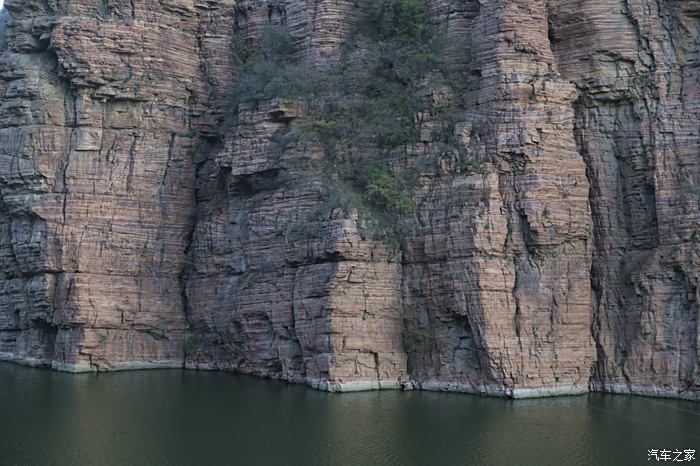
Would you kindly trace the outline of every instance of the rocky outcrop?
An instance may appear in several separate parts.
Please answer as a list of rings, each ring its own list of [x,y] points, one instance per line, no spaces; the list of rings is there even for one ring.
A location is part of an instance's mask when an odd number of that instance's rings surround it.
[[[471,175],[453,164],[426,183],[417,216],[421,227],[417,236],[410,239],[404,267],[407,304],[419,316],[412,326],[433,336],[431,344],[419,337],[411,354],[415,371],[412,375],[424,387],[503,393],[515,396],[542,393],[574,393],[588,390],[589,367],[595,358],[590,331],[590,216],[585,163],[575,148],[573,103],[577,94],[573,85],[558,78],[553,55],[547,41],[547,15],[545,2],[487,2],[470,21],[472,51],[471,74],[478,76],[465,100],[466,118],[462,125],[465,153],[485,164],[483,172]]]
[[[232,5],[131,2],[46,2],[41,0],[6,2],[5,46],[0,66],[2,77],[0,205],[2,279],[0,283],[0,352],[4,358],[73,371],[141,367],[181,366],[185,324],[182,275],[184,253],[193,229],[195,214],[195,154],[199,145],[196,135],[213,131],[217,118],[216,90],[206,81],[212,69],[232,81],[232,68],[206,59],[208,54],[219,54],[229,42],[217,40],[217,29],[231,21]]]
[[[624,1],[612,9],[603,9],[595,2],[584,2],[583,10],[574,15],[571,1],[550,2],[550,38],[562,77],[574,83],[579,91],[574,132],[580,152],[587,165],[594,234],[591,282],[593,293],[593,334],[598,352],[591,383],[594,389],[660,395],[698,397],[699,379],[698,351],[699,347],[697,285],[699,261],[697,236],[699,197],[697,108],[698,104],[697,45],[700,22],[700,2]]]
[[[354,1],[317,0],[121,2],[13,0],[6,4],[0,80],[0,358],[72,371],[166,366],[231,370],[309,384],[327,391],[401,387],[475,392],[517,397],[602,391],[629,392],[698,399],[700,392],[697,223],[700,218],[697,45],[700,35],[700,2],[673,0],[574,1],[570,0],[428,0],[428,25],[441,40],[442,73],[459,79],[428,79],[419,87],[424,108],[413,116],[419,135],[388,161],[392,169],[417,173],[410,211],[402,213],[398,238],[376,234],[376,223],[335,193],[339,181],[328,179],[326,146],[297,138],[311,117],[305,102],[285,97],[242,103],[235,90],[244,70],[235,53],[241,42],[255,50],[269,24],[286,30],[292,39],[290,53],[313,74],[330,72],[352,42],[362,57],[362,41],[352,41],[360,6]],[[446,114],[454,115],[454,146],[446,147],[441,132]]]
[[[213,154],[213,163],[203,166],[199,173],[199,215],[192,243],[193,267],[187,281],[188,312],[194,344],[187,357],[187,367],[228,369],[294,381],[305,381],[318,388],[337,390],[396,387],[406,375],[406,356],[403,349],[400,296],[401,266],[394,249],[364,236],[358,213],[327,207],[321,162],[325,155],[322,146],[303,147],[289,136],[305,118],[304,109],[299,103],[276,100],[255,104],[239,104],[234,126],[224,133],[224,146]],[[238,2],[238,33],[254,44],[267,24],[284,24],[293,39],[295,52],[312,69],[324,69],[338,58],[340,47],[352,24],[341,20],[352,15],[354,2],[320,2],[313,8],[303,2],[288,2],[263,8],[256,2]]]

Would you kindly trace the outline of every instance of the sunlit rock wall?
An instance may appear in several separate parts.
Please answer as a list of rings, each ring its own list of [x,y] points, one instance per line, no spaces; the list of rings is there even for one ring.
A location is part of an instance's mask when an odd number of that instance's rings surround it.
[[[232,80],[232,70],[225,57],[230,42],[221,35],[231,28],[233,6],[222,3],[111,1],[6,1],[4,46],[0,66],[2,99],[0,121],[0,354],[6,359],[74,371],[142,367],[182,366],[185,322],[184,306],[183,259],[195,222],[195,157],[200,137],[217,126],[217,97],[209,73],[217,72],[223,85]]]
[[[360,13],[352,0],[187,1],[157,2],[12,0],[6,5],[0,93],[0,358],[68,370],[93,370],[161,366],[233,370],[339,390],[399,387],[467,391],[520,397],[584,392],[590,389],[697,398],[700,389],[698,295],[698,223],[700,208],[698,85],[700,2],[672,0],[585,1],[555,0],[429,0],[430,27],[444,42],[441,52],[446,68],[461,76],[460,83],[428,82],[422,89],[427,111],[415,116],[421,135],[393,165],[422,168],[407,231],[397,242],[370,235],[366,220],[353,209],[327,208],[323,146],[298,144],[291,135],[308,118],[302,103],[279,99],[236,105],[235,85],[241,73],[232,50],[241,37],[255,47],[267,25],[283,26],[293,38],[293,55],[312,70],[324,72],[335,65]],[[459,115],[455,128],[456,150],[446,151],[438,141],[440,108]]]

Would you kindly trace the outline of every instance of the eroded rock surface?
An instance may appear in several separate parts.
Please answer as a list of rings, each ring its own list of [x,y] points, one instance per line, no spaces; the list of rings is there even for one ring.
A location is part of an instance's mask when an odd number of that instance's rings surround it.
[[[241,39],[255,49],[269,24],[286,29],[293,40],[291,54],[316,73],[336,65],[360,15],[355,0],[88,1],[11,0],[6,3],[0,89],[0,358],[65,370],[97,370],[161,366],[232,370],[310,384],[327,390],[410,387],[520,396],[577,393],[593,390],[642,393],[698,399],[700,388],[698,293],[698,223],[700,208],[698,42],[700,38],[700,2],[673,0],[574,1],[570,0],[428,0],[429,26],[445,40],[440,52],[446,69],[460,76],[459,82],[430,81],[422,88],[425,110],[414,117],[421,136],[391,161],[393,167],[420,169],[411,212],[402,219],[412,226],[392,240],[371,234],[372,225],[355,209],[329,205],[322,144],[302,144],[292,136],[310,118],[303,103],[285,98],[238,104],[235,89],[242,71],[234,50]],[[446,150],[438,135],[446,109],[457,116],[454,150]]]
[[[182,262],[195,220],[195,153],[199,144],[197,136],[216,127],[216,93],[206,81],[211,70],[232,79],[232,68],[207,60],[206,55],[223,55],[229,41],[216,41],[219,25],[232,22],[231,5],[145,2],[66,2],[20,1],[5,4],[5,46],[1,61],[2,89],[0,164],[2,275],[0,290],[0,351],[6,359],[70,370],[83,370],[182,365],[182,340],[186,324],[183,301]]]

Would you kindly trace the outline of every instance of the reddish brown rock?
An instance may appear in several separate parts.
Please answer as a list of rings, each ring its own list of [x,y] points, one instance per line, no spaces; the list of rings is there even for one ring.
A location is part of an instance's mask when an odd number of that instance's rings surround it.
[[[700,2],[640,0],[613,2],[558,0],[429,0],[429,24],[444,43],[441,53],[446,69],[461,76],[457,83],[428,79],[421,89],[426,109],[414,116],[421,136],[390,163],[397,168],[421,167],[412,212],[402,220],[411,225],[396,242],[371,234],[372,223],[355,209],[328,204],[329,186],[323,175],[324,147],[297,143],[291,135],[309,118],[304,104],[282,99],[236,105],[235,84],[241,72],[231,50],[241,38],[255,49],[267,24],[285,27],[292,39],[293,55],[311,71],[327,72],[337,61],[360,13],[355,1],[126,1],[49,3],[42,0],[12,0],[7,3],[0,77],[0,358],[66,370],[95,370],[163,366],[232,370],[310,384],[328,390],[406,387],[487,393],[518,397],[586,392],[590,389],[698,398],[700,391],[697,234],[700,205],[697,45],[700,29]],[[437,138],[445,108],[458,115],[455,148],[446,150]]]
[[[700,90],[698,86],[696,37],[700,23],[700,2],[668,1],[660,10],[655,1],[620,2],[619,8],[603,10],[597,2],[585,2],[574,11],[569,1],[550,2],[551,41],[562,76],[576,85],[581,94],[574,107],[576,114],[575,133],[580,152],[587,163],[594,230],[594,253],[591,274],[594,319],[592,329],[598,351],[591,387],[598,390],[696,398],[700,389],[698,292],[698,216],[700,199],[697,188],[699,182],[697,109]]]
[[[5,46],[1,61],[3,88],[0,169],[2,272],[0,299],[0,351],[4,358],[73,371],[142,367],[182,366],[182,339],[186,323],[183,302],[183,258],[194,225],[195,153],[198,146],[197,131],[206,132],[216,121],[201,115],[218,110],[207,102],[217,93],[209,87],[203,53],[220,45],[212,38],[217,26],[210,13],[216,10],[218,19],[231,18],[232,7],[224,4],[187,5],[107,2],[100,4],[74,2],[60,6],[40,1],[7,2]],[[221,81],[232,80],[232,69],[218,64]]]

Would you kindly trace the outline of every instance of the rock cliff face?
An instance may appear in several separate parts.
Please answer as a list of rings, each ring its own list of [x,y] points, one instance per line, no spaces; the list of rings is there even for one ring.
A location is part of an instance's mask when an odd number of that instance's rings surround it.
[[[182,280],[183,260],[195,217],[195,154],[199,144],[196,135],[215,132],[218,106],[207,102],[220,98],[207,82],[208,68],[226,75],[226,58],[206,59],[208,55],[226,57],[227,43],[219,30],[229,31],[233,6],[180,3],[8,1],[5,5],[4,53],[1,60],[2,88],[0,168],[1,208],[0,352],[5,358],[67,370],[89,370],[125,367],[180,366],[182,362],[182,340],[186,324]]]
[[[445,42],[439,51],[444,68],[460,80],[429,80],[420,90],[425,107],[413,117],[419,136],[390,160],[391,168],[415,170],[418,179],[399,239],[372,234],[372,221],[354,208],[329,202],[329,183],[323,168],[328,153],[320,142],[302,143],[295,136],[311,117],[301,100],[274,98],[251,103],[240,101],[236,89],[244,69],[234,52],[241,39],[254,51],[270,24],[287,31],[293,42],[289,53],[315,73],[323,73],[340,63],[361,13],[355,0],[66,0],[7,0],[2,16],[0,140],[0,359],[73,371],[147,367],[179,367],[232,370],[305,383],[328,390],[406,387],[474,392],[520,397],[602,390],[700,398],[699,334],[700,222],[700,1],[678,0],[427,0],[428,27]],[[447,109],[454,116],[454,148],[446,149],[439,135]]]

